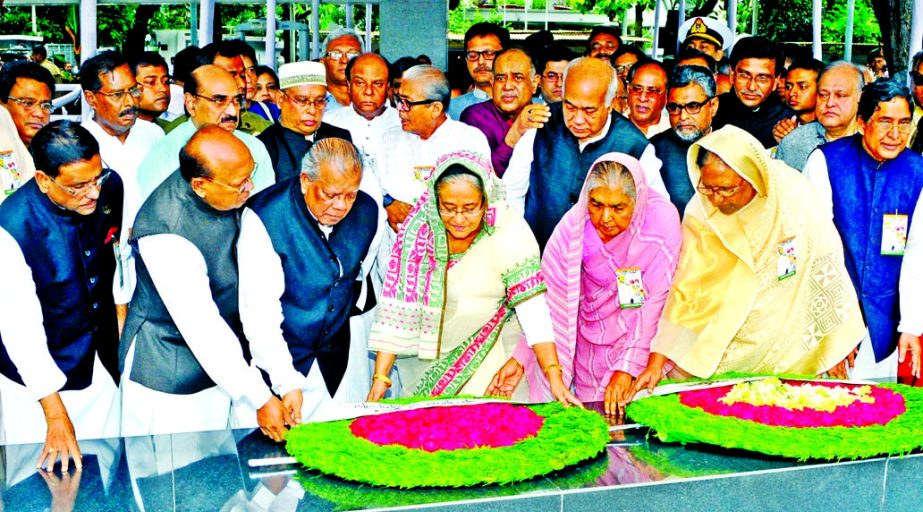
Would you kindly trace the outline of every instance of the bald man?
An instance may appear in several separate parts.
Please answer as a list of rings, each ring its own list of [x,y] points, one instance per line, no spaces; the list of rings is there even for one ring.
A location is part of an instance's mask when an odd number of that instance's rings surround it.
[[[184,84],[185,109],[189,114],[189,119],[175,128],[153,147],[138,169],[138,180],[142,202],[167,178],[179,168],[178,154],[197,130],[208,125],[216,125],[230,133],[244,143],[255,162],[253,177],[254,194],[275,183],[275,174],[270,156],[264,144],[255,137],[238,129],[241,107],[246,102],[244,94],[239,91],[237,82],[232,74],[216,65],[204,65],[195,69]]]
[[[257,368],[249,364],[249,348],[244,337],[239,304],[237,246],[240,230],[240,209],[253,191],[254,161],[244,142],[218,125],[199,128],[179,154],[179,172],[173,173],[152,193],[139,212],[135,222],[131,242],[136,254],[138,281],[120,346],[123,402],[122,433],[127,436],[213,430],[260,425],[262,431],[277,441],[283,439],[287,424],[294,424],[290,410],[301,410],[301,390],[293,390],[285,396],[285,404],[273,395]]]
[[[491,160],[496,174],[502,177],[509,163],[513,148],[527,130],[541,127],[550,117],[550,107],[540,104],[532,105],[532,98],[539,86],[540,78],[528,54],[518,48],[502,51],[493,61],[492,74],[492,95],[491,100],[475,104],[465,109],[459,120],[477,128],[486,136],[491,150]]]

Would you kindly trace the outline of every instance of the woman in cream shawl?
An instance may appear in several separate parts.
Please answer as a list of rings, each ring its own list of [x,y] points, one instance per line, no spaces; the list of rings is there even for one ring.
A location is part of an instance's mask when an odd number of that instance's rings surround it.
[[[441,157],[427,183],[428,189],[411,210],[400,229],[390,259],[379,308],[370,335],[369,350],[377,352],[373,382],[368,398],[371,402],[382,398],[391,384],[390,373],[396,358],[403,386],[403,395],[432,396],[464,394],[512,396],[522,374],[522,366],[510,356],[523,332],[548,377],[554,398],[565,403],[580,404],[563,383],[553,340],[550,317],[544,298],[545,285],[540,269],[538,244],[523,218],[506,204],[504,187],[491,170],[490,162],[473,153],[457,152]],[[525,398],[525,386],[519,386],[518,398]]]
[[[801,174],[769,156],[756,139],[737,127],[727,126],[702,138],[690,148],[687,159],[690,178],[698,190],[687,207],[683,221],[683,247],[675,278],[654,340],[648,365],[635,384],[633,391],[654,387],[671,363],[675,367],[671,377],[707,377],[725,372],[823,374],[846,377],[844,361],[866,333],[856,295],[844,265],[842,244],[830,217],[820,206],[813,188]]]

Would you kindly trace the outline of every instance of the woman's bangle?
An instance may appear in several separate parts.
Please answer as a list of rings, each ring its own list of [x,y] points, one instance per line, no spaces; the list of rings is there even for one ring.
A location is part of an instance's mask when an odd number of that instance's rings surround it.
[[[550,370],[556,369],[562,372],[563,374],[563,369],[561,365],[556,363],[545,366],[543,369],[543,373],[544,372],[547,377]]]
[[[385,383],[387,387],[391,387],[392,383],[392,381],[388,376],[381,374],[375,373],[372,380],[376,380],[381,381]]]

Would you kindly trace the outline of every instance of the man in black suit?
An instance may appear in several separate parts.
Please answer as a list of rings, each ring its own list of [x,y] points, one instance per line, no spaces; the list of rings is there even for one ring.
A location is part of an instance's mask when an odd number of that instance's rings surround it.
[[[351,141],[350,132],[321,121],[326,101],[326,72],[323,64],[309,61],[283,64],[279,69],[280,95],[279,105],[281,112],[278,123],[261,133],[258,137],[264,144],[271,158],[276,177],[276,183],[299,175],[301,171],[301,161],[316,141],[330,137],[337,137]]]

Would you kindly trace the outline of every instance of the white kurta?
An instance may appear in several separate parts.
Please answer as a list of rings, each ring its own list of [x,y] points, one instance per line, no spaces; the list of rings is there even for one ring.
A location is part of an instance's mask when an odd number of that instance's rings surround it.
[[[423,139],[398,127],[391,128],[384,134],[377,163],[378,174],[384,193],[399,201],[412,204],[420,197],[426,188],[425,183],[439,157],[451,152],[463,150],[479,153],[486,161],[490,161],[491,152],[486,138],[479,129],[448,118],[428,139]]]
[[[3,263],[3,285],[0,289],[0,337],[25,386],[0,375],[0,444],[44,443],[47,427],[43,411],[38,400],[59,391],[65,385],[66,377],[56,364],[48,349],[41,308],[30,269],[17,242],[8,232],[0,228],[0,259]],[[118,396],[115,384],[96,356],[91,384],[83,390],[60,391],[60,395],[74,428],[77,439],[118,437]]]
[[[130,301],[136,281],[133,256],[129,243],[132,225],[142,202],[138,178],[138,168],[150,151],[164,136],[163,130],[154,123],[138,119],[132,127],[124,143],[116,137],[106,133],[94,119],[89,119],[82,124],[94,137],[100,145],[100,154],[104,167],[117,172],[122,179],[124,192],[122,228],[119,243],[121,274],[117,271],[113,286],[116,304],[126,304]]]
[[[0,203],[17,189],[34,176],[35,169],[32,157],[19,137],[15,124],[5,107],[0,106]]]
[[[201,253],[191,242],[177,235],[164,234],[144,237],[138,241],[138,247],[156,289],[185,342],[216,386],[190,395],[177,395],[152,390],[129,379],[135,346],[130,348],[122,380],[122,436],[160,434],[223,429],[229,426],[252,426],[256,424],[255,411],[270,399],[271,393],[257,368],[246,363],[238,338],[220,315],[210,291],[206,263]],[[232,416],[230,408],[233,401],[235,410]]]
[[[523,213],[525,209],[525,201],[529,188],[531,171],[534,155],[534,143],[537,129],[529,129],[520,139],[514,148],[508,167],[502,178],[507,190],[507,202],[518,212]],[[667,199],[669,196],[660,173],[662,162],[657,158],[654,145],[648,144],[639,160],[648,185]],[[587,145],[602,139],[607,135],[611,125],[611,116],[607,121],[600,135],[586,140],[579,143],[579,148],[582,152]],[[590,169],[586,169],[587,174]]]
[[[381,151],[384,134],[388,129],[395,128],[400,129],[400,120],[397,110],[393,108],[387,107],[380,115],[370,121],[357,113],[354,108],[346,108],[338,109],[324,115],[323,121],[330,124],[344,129],[350,132],[353,144],[359,149],[363,156],[365,172],[376,173],[377,156]]]

